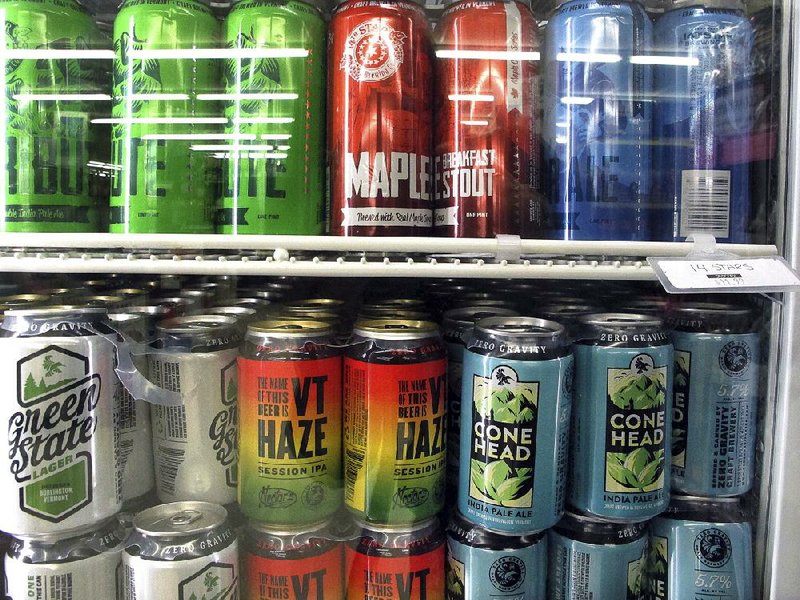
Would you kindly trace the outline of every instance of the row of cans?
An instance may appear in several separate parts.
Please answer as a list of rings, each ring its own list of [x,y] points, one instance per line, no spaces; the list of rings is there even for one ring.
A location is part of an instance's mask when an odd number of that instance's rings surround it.
[[[138,456],[127,477],[148,492],[153,471],[161,501],[205,498],[229,505],[238,500],[248,518],[276,525],[298,525],[326,519],[344,503],[368,523],[396,526],[430,519],[445,506],[446,446],[450,442],[451,471],[459,511],[494,531],[535,533],[552,527],[565,504],[601,519],[636,523],[666,510],[672,469],[676,492],[733,497],[745,493],[753,483],[758,336],[749,332],[749,311],[725,305],[687,305],[677,311],[676,329],[707,330],[676,356],[658,318],[625,313],[588,315],[572,347],[565,327],[550,320],[508,316],[490,306],[467,309],[465,332],[478,319],[467,340],[457,335],[452,375],[460,384],[460,397],[446,396],[446,348],[433,322],[381,318],[380,309],[395,313],[413,300],[362,306],[373,318],[359,321],[343,353],[332,324],[313,319],[312,305],[329,311],[345,303],[320,299],[286,304],[307,311],[249,325],[242,345],[242,326],[229,315],[196,315],[161,322],[156,343],[145,349],[147,377],[158,387],[181,396],[177,406],[152,398],[152,446],[145,405],[126,395],[119,366],[114,364],[115,335],[126,328],[122,314],[109,323],[102,308],[7,310],[3,330],[8,346],[8,376],[17,381],[15,401],[6,406],[10,428],[7,464],[19,493],[4,512],[2,530],[28,535],[81,526],[115,514],[125,496],[125,463]],[[139,420],[131,433],[120,425]],[[673,368],[684,380],[673,386]],[[691,380],[703,384],[692,393]],[[713,330],[707,320],[720,319]]]
[[[398,598],[413,600],[480,600],[491,597],[526,600],[602,598],[606,600],[674,600],[710,596],[724,600],[752,599],[752,554],[750,529],[737,502],[677,496],[668,512],[650,522],[624,525],[600,523],[569,513],[551,531],[531,536],[503,536],[478,528],[457,514],[452,517],[445,536],[435,519],[408,528],[382,529],[360,524],[335,532],[331,525],[301,530],[269,530],[250,523],[238,531],[231,526],[224,507],[204,502],[183,502],[156,506],[135,515],[130,533],[116,518],[67,537],[12,538],[4,560],[5,597],[14,600],[36,597],[42,600],[101,598],[105,600],[160,600],[164,598],[200,598],[264,600],[362,600],[366,598]]]
[[[74,0],[51,0],[45,5],[14,1],[7,9],[6,43],[23,57],[10,62],[6,75],[7,164],[5,229],[31,231],[87,231],[99,228],[100,210],[91,193],[110,187],[109,231],[120,233],[212,233],[376,235],[428,235],[487,237],[503,234],[556,239],[682,240],[693,233],[709,233],[723,241],[747,243],[752,214],[749,172],[754,119],[751,62],[755,34],[739,0],[677,1],[654,24],[639,2],[562,1],[548,18],[543,39],[529,5],[519,0],[460,0],[445,9],[434,36],[421,5],[408,1],[349,0],[338,5],[328,24],[317,2],[241,0],[233,6],[222,28],[209,7],[195,0],[124,2],[115,20],[112,107],[110,119],[95,108],[109,88],[93,60],[24,57],[25,49],[42,47],[78,51],[109,45],[91,18]],[[35,155],[35,169],[20,158]]]

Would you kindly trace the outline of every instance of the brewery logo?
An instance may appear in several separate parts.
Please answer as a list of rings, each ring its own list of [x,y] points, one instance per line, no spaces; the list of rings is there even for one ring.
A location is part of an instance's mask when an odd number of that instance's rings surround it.
[[[404,44],[407,34],[395,30],[389,25],[378,19],[364,22],[357,26],[349,35],[345,43],[344,54],[340,63],[340,68],[347,71],[350,77],[358,82],[381,81],[394,75],[404,60]]]
[[[752,354],[749,346],[745,342],[739,341],[731,341],[724,346],[720,352],[719,359],[720,368],[729,376],[740,376],[747,370],[752,359]]]
[[[495,588],[504,592],[509,592],[518,589],[524,582],[526,570],[524,562],[520,559],[514,556],[504,556],[494,562],[490,568],[489,573],[490,581]]]
[[[89,359],[85,356],[51,344],[17,362],[17,403],[20,409],[8,418],[9,461],[11,473],[19,484],[19,501],[21,511],[56,524],[92,502],[92,439],[98,427],[96,410],[101,398],[101,376],[91,372]]]
[[[222,563],[211,563],[179,584],[179,600],[232,600],[238,597],[237,591],[238,587],[237,577],[234,565]]]
[[[716,528],[710,528],[702,531],[695,539],[694,546],[694,550],[697,557],[704,565],[714,568],[719,568],[725,565],[729,560],[731,556],[732,545],[730,539],[726,533]]]

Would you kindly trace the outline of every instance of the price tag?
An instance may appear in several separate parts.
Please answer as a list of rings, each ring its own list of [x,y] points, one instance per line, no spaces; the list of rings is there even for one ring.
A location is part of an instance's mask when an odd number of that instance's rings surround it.
[[[800,277],[783,258],[772,256],[749,258],[647,258],[665,289],[671,293],[728,292],[741,293],[792,291],[800,290]]]

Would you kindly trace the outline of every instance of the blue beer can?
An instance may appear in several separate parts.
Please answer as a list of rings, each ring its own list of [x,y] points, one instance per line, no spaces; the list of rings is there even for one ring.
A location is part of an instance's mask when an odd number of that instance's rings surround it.
[[[650,224],[649,195],[651,186],[652,70],[639,59],[652,53],[652,25],[642,6],[635,2],[608,0],[571,0],[560,4],[547,24],[544,43],[543,138],[548,216],[547,237],[554,239],[581,240],[648,240]]]
[[[667,319],[674,347],[675,363],[673,392],[672,443],[672,490],[685,494],[714,497],[742,495],[751,489],[754,477],[758,382],[760,374],[759,361],[759,334],[755,332],[754,314],[748,307],[717,303],[692,302],[678,305],[670,310]]]
[[[481,306],[465,306],[445,311],[442,317],[441,331],[447,349],[448,365],[447,430],[447,447],[454,450],[447,452],[446,491],[446,502],[448,506],[455,501],[458,484],[458,470],[461,404],[461,392],[464,348],[474,324],[478,321],[486,318],[502,316],[517,316],[517,312],[509,308]]]
[[[559,523],[549,531],[548,587],[550,600],[581,600],[592,598],[607,600],[637,600],[643,597],[644,589],[645,562],[647,557],[647,523],[619,523],[601,522],[568,511]]]
[[[657,100],[654,121],[653,195],[659,217],[653,220],[653,240],[681,241],[693,233],[713,234],[719,242],[750,243],[751,200],[749,191],[750,147],[754,116],[751,96],[754,31],[744,12],[744,5],[736,0],[685,0],[672,3],[672,8],[657,20],[654,29],[654,48],[658,64],[654,65],[654,86]]]
[[[447,531],[446,600],[485,600],[489,599],[546,600],[547,538],[545,532],[520,536],[509,536],[491,532],[475,525],[456,512],[451,518]]]
[[[583,329],[574,345],[575,367],[575,393],[568,491],[568,503],[574,511],[613,522],[639,522],[653,517],[667,508],[669,501],[671,456],[670,451],[673,359],[673,348],[660,318],[643,315],[618,313],[600,313],[582,318]]]
[[[650,542],[646,570],[647,597],[656,600],[684,600],[698,598],[712,598],[716,600],[753,600],[753,566],[751,526],[745,519],[739,498],[719,498],[715,499],[687,496],[674,496],[668,511],[653,520],[650,525]]]
[[[481,320],[475,325],[464,352],[461,403],[461,422],[457,505],[460,513],[477,525],[496,532],[519,535],[541,532],[555,524],[563,514],[572,396],[573,359],[564,327],[554,322],[530,317],[498,317]]]

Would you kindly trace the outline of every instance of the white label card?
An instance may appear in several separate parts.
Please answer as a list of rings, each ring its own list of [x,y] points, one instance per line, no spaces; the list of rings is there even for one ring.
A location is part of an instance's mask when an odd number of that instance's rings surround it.
[[[783,258],[774,256],[769,257],[704,259],[678,258],[647,258],[665,289],[671,293],[712,292],[771,292],[800,290],[800,277]]]

